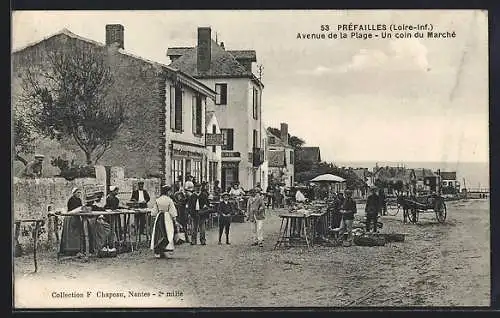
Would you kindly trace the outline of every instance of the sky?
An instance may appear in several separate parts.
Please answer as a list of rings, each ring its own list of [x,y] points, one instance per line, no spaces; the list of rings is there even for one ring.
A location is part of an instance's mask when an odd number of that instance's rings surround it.
[[[323,161],[397,161],[489,162],[488,91],[488,25],[486,11],[463,10],[387,11],[330,10],[234,11],[62,11],[14,12],[12,18],[12,46],[14,50],[40,40],[65,28],[78,35],[105,43],[105,24],[119,23],[125,26],[124,50],[149,59],[168,64],[167,48],[179,46],[196,46],[198,27],[211,26],[213,38],[222,41],[228,50],[256,50],[258,64],[263,65],[262,80],[265,86],[262,97],[263,119],[268,126],[279,128],[281,122],[288,122],[290,134],[303,138],[308,146],[320,146]],[[337,25],[348,24],[432,24],[434,32],[455,32],[455,38],[393,39],[297,39],[297,33],[320,33],[321,25],[328,25],[336,31]]]

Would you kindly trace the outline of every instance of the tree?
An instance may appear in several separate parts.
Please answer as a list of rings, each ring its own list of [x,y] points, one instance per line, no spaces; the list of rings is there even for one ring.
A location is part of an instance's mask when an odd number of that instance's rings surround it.
[[[84,46],[76,41],[67,43],[63,48],[55,49],[47,54],[47,67],[35,69],[31,66],[27,67],[23,75],[22,81],[23,95],[22,101],[26,107],[30,109],[34,115],[34,127],[42,134],[51,138],[72,138],[85,154],[87,164],[96,163],[109,148],[120,127],[125,120],[123,105],[119,100],[110,96],[109,91],[113,84],[113,77],[105,55],[105,51],[101,48]]]
[[[20,113],[18,109],[14,109],[13,114],[13,128],[14,150],[14,159],[20,161],[25,165],[29,162],[21,155],[23,154],[32,153],[34,150],[34,145],[35,137],[26,116]]]

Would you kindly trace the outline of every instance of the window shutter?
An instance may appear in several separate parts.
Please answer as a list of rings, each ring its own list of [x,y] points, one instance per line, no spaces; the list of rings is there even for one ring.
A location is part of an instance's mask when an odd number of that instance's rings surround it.
[[[197,96],[196,99],[196,124],[197,134],[201,135],[202,133],[202,118],[203,120],[202,111],[202,101],[200,96]]]
[[[175,88],[174,86],[170,86],[170,94],[169,98],[170,104],[169,102],[170,112],[170,127],[171,129],[175,129]]]
[[[193,134],[197,134],[197,119],[196,117],[198,113],[197,114],[196,103],[196,98],[194,95],[192,98],[192,130]]]
[[[221,101],[220,101],[222,105],[226,105],[227,103],[227,84],[222,84],[221,87]]]
[[[233,146],[234,138],[234,129],[228,129],[228,150],[233,150],[234,148],[233,149],[234,144]]]
[[[181,86],[177,86],[175,90],[175,129],[181,131],[182,131],[183,127],[182,122],[182,91],[180,87]]]

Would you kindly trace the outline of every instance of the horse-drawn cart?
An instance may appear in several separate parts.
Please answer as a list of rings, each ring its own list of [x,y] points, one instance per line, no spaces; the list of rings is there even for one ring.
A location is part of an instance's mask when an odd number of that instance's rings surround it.
[[[436,220],[440,223],[444,223],[446,219],[447,213],[446,205],[444,198],[436,194],[431,194],[424,196],[402,196],[398,197],[397,201],[399,206],[403,209],[403,222],[406,224],[407,220],[413,223],[417,223],[419,219],[419,213],[435,213]]]

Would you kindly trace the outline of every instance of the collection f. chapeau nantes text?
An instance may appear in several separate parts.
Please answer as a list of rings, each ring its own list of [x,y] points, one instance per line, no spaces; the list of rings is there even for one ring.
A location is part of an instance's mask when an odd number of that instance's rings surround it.
[[[398,39],[421,38],[438,39],[455,38],[457,33],[453,30],[440,31],[434,30],[434,25],[429,23],[423,24],[340,24],[335,25],[325,24],[320,24],[318,32],[297,32],[296,38],[299,39],[319,40],[326,39],[361,39],[365,40],[372,39],[390,39],[394,38]]]
[[[51,298],[106,298],[110,299],[115,298],[137,298],[144,297],[142,298],[153,297],[183,297],[184,293],[182,291],[176,290],[166,292],[166,291],[149,292],[139,291],[129,291],[131,290],[125,292],[121,291],[112,292],[100,291],[71,292],[61,291],[55,291],[51,293]]]

